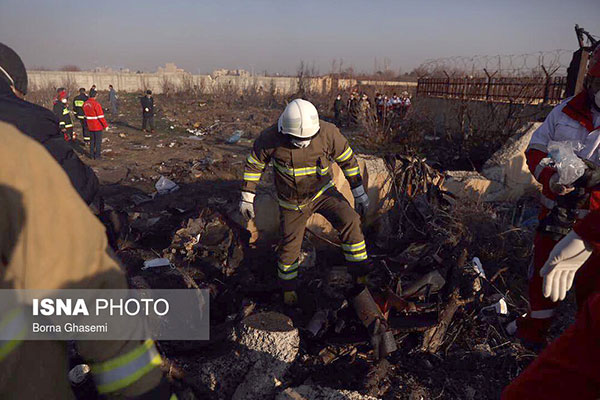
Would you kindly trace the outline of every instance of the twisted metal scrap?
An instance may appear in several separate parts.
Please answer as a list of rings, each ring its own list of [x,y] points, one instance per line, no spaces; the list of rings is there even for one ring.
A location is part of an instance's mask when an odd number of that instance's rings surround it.
[[[457,235],[453,233],[457,221],[442,207],[447,203],[448,193],[444,191],[442,187],[445,179],[444,175],[426,163],[425,159],[421,159],[417,157],[395,155],[397,156],[386,157],[386,164],[392,177],[393,194],[395,195],[395,206],[399,212],[398,237],[404,236],[404,231],[407,224],[416,232],[424,237],[443,237],[445,242]],[[431,215],[425,215],[416,203],[417,197],[425,201],[431,211]],[[409,214],[411,208],[415,213]],[[418,220],[414,219],[416,214]]]

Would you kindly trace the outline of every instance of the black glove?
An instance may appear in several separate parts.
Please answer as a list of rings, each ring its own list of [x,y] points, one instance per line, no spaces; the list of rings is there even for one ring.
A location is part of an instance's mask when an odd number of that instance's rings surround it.
[[[583,159],[583,161],[586,165],[586,169],[583,175],[573,183],[573,186],[581,188],[590,188],[600,184],[600,166],[597,165],[589,161],[590,160]]]

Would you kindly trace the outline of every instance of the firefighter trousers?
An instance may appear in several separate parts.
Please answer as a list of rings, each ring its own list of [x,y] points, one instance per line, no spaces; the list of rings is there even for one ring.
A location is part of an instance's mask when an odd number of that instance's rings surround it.
[[[86,123],[85,117],[79,117],[80,116],[77,117],[80,122],[82,131],[82,136],[84,141],[89,141],[90,139],[90,134],[87,125],[87,121]]]
[[[548,235],[541,233],[536,233],[534,240],[534,247],[533,260],[529,270],[529,286],[528,290],[530,306],[530,311],[526,316],[520,317],[517,321],[517,336],[531,343],[541,344],[545,343],[545,337],[553,319],[554,310],[559,304],[543,296],[543,278],[539,275],[541,270],[557,242]],[[578,271],[575,277],[575,290],[578,307],[582,306],[587,298],[595,289],[595,284],[600,275],[600,256],[595,252]]]
[[[278,255],[278,276],[283,290],[295,290],[297,286],[298,266],[300,252],[307,222],[313,213],[318,213],[325,217],[339,233],[343,251],[350,273],[355,276],[365,275],[368,271],[366,244],[361,229],[361,221],[359,216],[348,202],[336,188],[332,187],[310,203],[300,210],[292,210],[280,207],[280,226],[281,238]]]

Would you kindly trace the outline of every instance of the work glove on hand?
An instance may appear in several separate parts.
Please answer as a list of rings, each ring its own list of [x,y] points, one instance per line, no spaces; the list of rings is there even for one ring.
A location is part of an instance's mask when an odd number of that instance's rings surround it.
[[[575,275],[578,269],[582,266],[592,253],[592,252],[578,234],[572,231],[557,243],[550,254],[548,259],[540,271],[540,276],[544,277],[543,288],[543,293],[545,297],[549,297],[554,301],[563,300],[567,292],[572,286]]]
[[[583,159],[584,164],[585,162],[586,168],[584,174],[572,184],[574,185],[572,186],[584,188],[588,188],[593,187],[600,184],[600,166],[597,165],[586,159]]]
[[[554,173],[551,177],[549,181],[549,189],[554,193],[561,196],[569,193],[574,190],[574,187],[558,183],[559,178],[559,174],[558,173]]]
[[[298,297],[296,291],[284,291],[283,296],[284,300],[284,304],[291,306],[296,305],[298,301]]]
[[[254,206],[253,204],[255,195],[254,193],[246,192],[242,192],[242,198],[239,204],[239,210],[243,217],[249,220],[255,218]]]
[[[363,218],[366,214],[370,204],[368,196],[365,191],[363,185],[361,185],[351,190],[355,200],[355,209]]]

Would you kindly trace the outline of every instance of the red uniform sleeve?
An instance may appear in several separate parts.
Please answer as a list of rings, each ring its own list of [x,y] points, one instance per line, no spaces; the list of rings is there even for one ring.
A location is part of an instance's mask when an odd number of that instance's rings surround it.
[[[574,231],[586,242],[593,246],[595,251],[600,251],[600,210],[594,210],[589,213],[585,218],[576,223],[574,227]]]
[[[548,154],[540,150],[529,148],[526,152],[526,158],[528,167],[530,171],[538,182],[543,185],[543,190],[544,194],[549,194],[550,191],[549,186],[549,181],[552,176],[556,171],[554,168],[548,166],[544,166],[539,163],[545,158],[548,157]]]
[[[108,126],[106,119],[105,121],[104,113],[102,107],[99,103],[96,103],[95,111],[98,118],[98,120],[102,125],[105,130]]]

